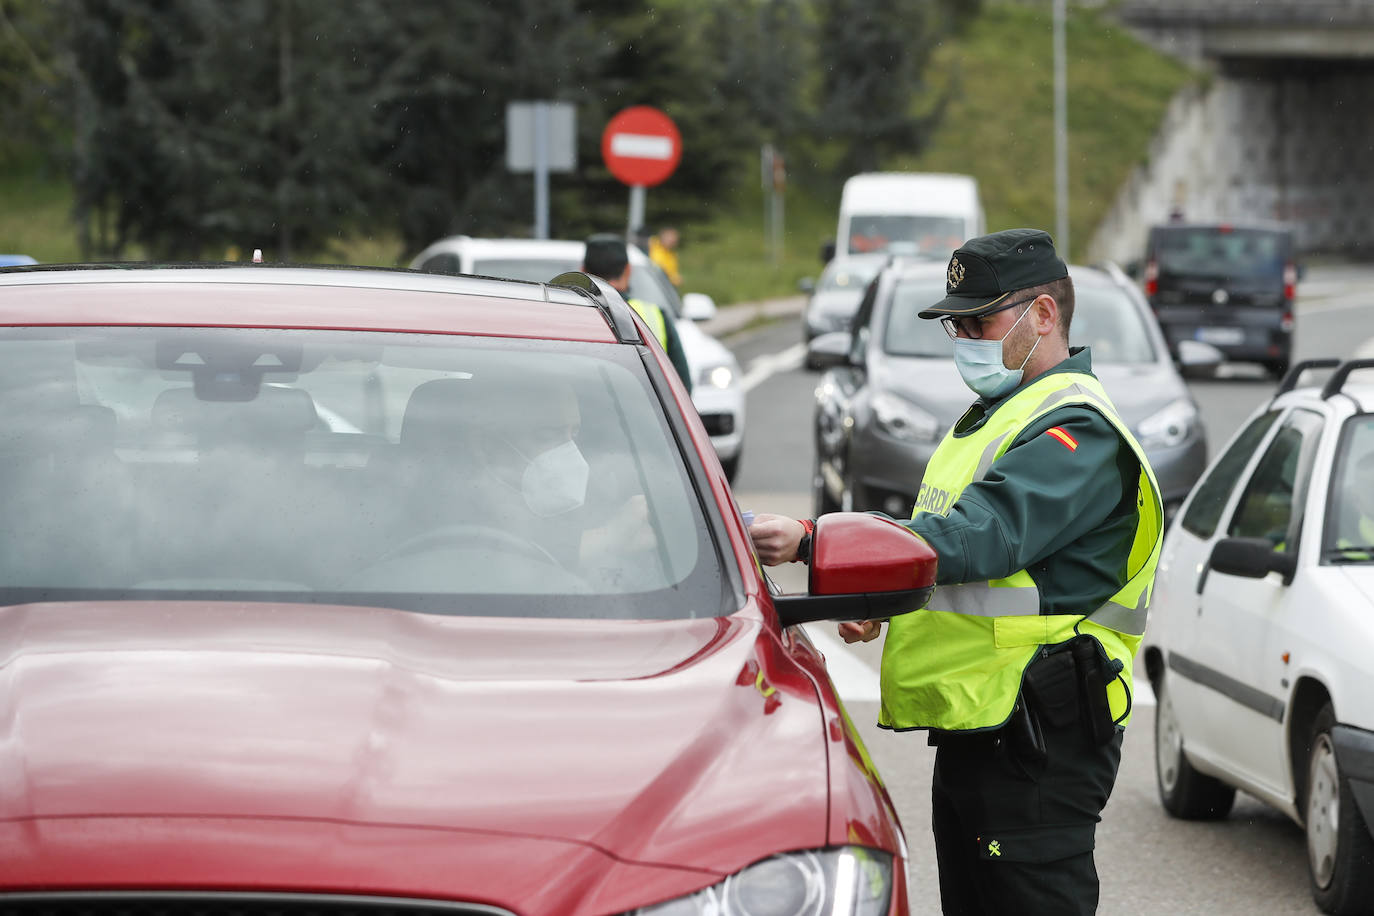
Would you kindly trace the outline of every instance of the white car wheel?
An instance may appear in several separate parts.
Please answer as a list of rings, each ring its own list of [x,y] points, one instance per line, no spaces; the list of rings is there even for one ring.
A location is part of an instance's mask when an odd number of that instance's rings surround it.
[[[1374,838],[1359,809],[1347,779],[1341,774],[1332,735],[1336,720],[1333,707],[1328,703],[1317,713],[1312,725],[1307,762],[1307,782],[1302,806],[1309,859],[1309,874],[1314,901],[1323,912],[1348,916],[1374,912],[1374,871],[1369,864],[1374,858]]]
[[[1322,733],[1314,742],[1309,759],[1308,796],[1305,816],[1308,852],[1312,879],[1317,888],[1325,889],[1330,886],[1339,845],[1337,837],[1340,815],[1339,778],[1334,751],[1328,734]]]
[[[1183,748],[1184,742],[1183,733],[1176,715],[1166,678],[1162,677],[1154,684],[1157,699],[1155,730],[1157,787],[1162,805],[1169,814],[1182,819],[1218,819],[1227,817],[1234,803],[1236,788],[1196,770],[1188,760]]]

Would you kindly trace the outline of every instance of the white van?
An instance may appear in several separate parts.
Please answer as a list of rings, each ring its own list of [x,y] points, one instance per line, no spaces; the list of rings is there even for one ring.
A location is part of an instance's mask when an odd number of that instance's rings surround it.
[[[931,254],[940,257],[948,256],[966,240],[985,233],[985,219],[976,180],[969,175],[941,173],[875,172],[855,175],[846,180],[841,197],[835,252],[839,256],[877,251],[887,251],[898,255]]]

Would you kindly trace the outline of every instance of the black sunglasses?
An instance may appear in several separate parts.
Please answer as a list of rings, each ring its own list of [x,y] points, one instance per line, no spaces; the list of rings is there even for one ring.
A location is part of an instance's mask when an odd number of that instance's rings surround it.
[[[964,337],[970,339],[982,339],[983,333],[982,320],[1001,312],[1017,306],[1035,301],[1039,295],[1000,306],[977,316],[941,316],[940,321],[946,333],[952,340],[958,338],[961,331]]]

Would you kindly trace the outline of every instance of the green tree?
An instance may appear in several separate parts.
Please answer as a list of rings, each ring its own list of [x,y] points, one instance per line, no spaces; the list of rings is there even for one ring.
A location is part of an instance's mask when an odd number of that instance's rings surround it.
[[[819,0],[819,61],[821,85],[816,128],[844,149],[840,164],[846,173],[874,170],[896,153],[915,154],[922,149],[942,112],[945,98],[932,103],[925,96],[924,74],[932,51],[945,34],[970,20],[977,12],[980,0]]]

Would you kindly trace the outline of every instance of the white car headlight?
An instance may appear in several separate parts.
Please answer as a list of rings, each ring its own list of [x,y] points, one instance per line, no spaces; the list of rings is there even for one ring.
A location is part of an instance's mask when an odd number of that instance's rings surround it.
[[[853,846],[779,854],[750,866],[715,885],[685,897],[635,910],[625,916],[882,916],[888,912],[892,889],[892,859],[884,852]]]
[[[1143,448],[1169,447],[1178,445],[1186,440],[1198,419],[1197,407],[1187,398],[1180,398],[1171,402],[1163,408],[1140,422],[1137,429],[1138,440]]]
[[[936,440],[942,431],[937,418],[895,394],[884,392],[876,395],[871,401],[877,427],[893,438],[907,441]]]
[[[722,389],[729,388],[736,375],[734,367],[724,364],[718,364],[704,367],[698,374],[696,384]]]

